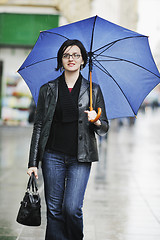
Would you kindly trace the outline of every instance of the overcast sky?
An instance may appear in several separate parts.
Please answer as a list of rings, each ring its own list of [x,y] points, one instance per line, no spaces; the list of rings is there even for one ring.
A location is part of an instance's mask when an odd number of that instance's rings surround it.
[[[149,40],[152,51],[154,51],[154,52],[158,50],[160,53],[160,49],[157,49],[159,42],[159,48],[160,46],[160,0],[139,0],[139,12],[138,31],[140,33],[149,36]]]

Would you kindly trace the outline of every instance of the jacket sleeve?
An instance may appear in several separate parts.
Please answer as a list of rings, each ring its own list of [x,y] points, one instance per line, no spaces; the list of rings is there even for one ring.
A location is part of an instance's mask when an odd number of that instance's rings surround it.
[[[101,125],[100,126],[96,126],[94,123],[94,130],[97,134],[102,136],[106,134],[109,128],[109,123],[107,118],[106,113],[105,105],[103,95],[99,85],[98,86],[96,98],[95,107],[96,111],[99,107],[102,109],[102,112],[99,120],[101,121]]]
[[[39,160],[38,159],[38,153],[39,143],[41,132],[44,115],[45,105],[44,107],[45,102],[44,91],[44,87],[41,87],[39,94],[37,106],[35,114],[35,119],[34,123],[32,136],[30,148],[29,160],[28,167],[38,167]]]

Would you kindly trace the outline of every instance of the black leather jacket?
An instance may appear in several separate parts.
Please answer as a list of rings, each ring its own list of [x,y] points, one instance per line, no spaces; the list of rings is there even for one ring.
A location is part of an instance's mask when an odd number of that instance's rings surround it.
[[[80,91],[78,102],[79,115],[78,126],[78,151],[77,158],[79,162],[91,162],[98,161],[98,156],[97,145],[95,136],[95,132],[100,135],[104,135],[108,130],[109,126],[106,114],[104,102],[101,90],[98,84],[93,83],[93,109],[97,110],[98,106],[102,108],[102,113],[100,118],[101,126],[99,127],[92,123],[88,122],[88,118],[86,113],[83,112],[89,109],[89,81],[88,81],[82,77],[82,81]],[[30,151],[29,162],[28,167],[38,167],[40,161],[42,161],[46,145],[49,135],[52,121],[54,113],[56,106],[58,95],[58,84],[59,78],[58,78],[42,86],[40,89],[35,119],[32,137]]]

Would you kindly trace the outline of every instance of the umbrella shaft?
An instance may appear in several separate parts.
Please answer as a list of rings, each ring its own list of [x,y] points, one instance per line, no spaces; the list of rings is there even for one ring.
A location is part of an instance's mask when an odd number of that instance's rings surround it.
[[[92,72],[90,70],[90,111],[94,110],[93,109],[92,102]]]

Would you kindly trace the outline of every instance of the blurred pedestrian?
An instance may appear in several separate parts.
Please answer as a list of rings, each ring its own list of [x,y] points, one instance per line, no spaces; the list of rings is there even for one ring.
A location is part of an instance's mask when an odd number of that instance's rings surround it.
[[[92,162],[98,161],[98,157],[95,132],[103,136],[107,132],[109,127],[106,115],[103,97],[99,85],[93,83],[93,106],[102,108],[101,118],[94,123],[89,122],[98,114],[94,111],[88,111],[89,107],[89,83],[81,74],[80,70],[86,66],[88,56],[82,43],[77,40],[68,40],[63,43],[58,52],[57,57],[57,70],[63,71],[62,75],[56,79],[42,86],[40,90],[37,106],[30,151],[28,175],[31,175],[32,171],[38,179],[37,169],[40,161],[42,161],[42,170],[44,181],[45,198],[47,207],[47,217],[46,240],[79,240],[83,239],[83,220],[82,209],[84,196],[90,172]]]

